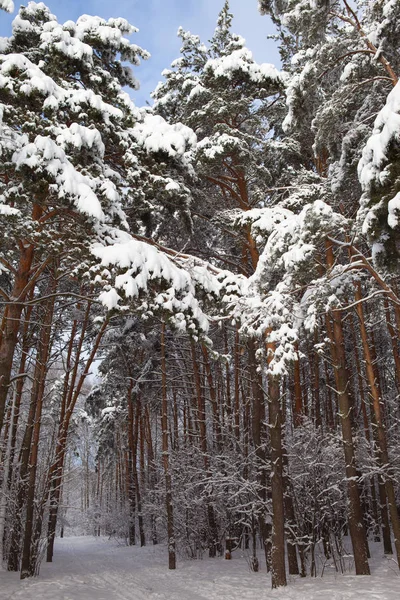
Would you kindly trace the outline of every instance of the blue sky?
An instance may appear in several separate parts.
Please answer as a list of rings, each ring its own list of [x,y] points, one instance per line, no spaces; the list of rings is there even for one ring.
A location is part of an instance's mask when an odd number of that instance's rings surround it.
[[[138,107],[144,104],[160,79],[162,70],[169,67],[170,63],[179,55],[180,41],[175,34],[180,25],[194,33],[199,34],[205,42],[211,37],[215,27],[217,16],[225,0],[47,0],[45,2],[61,23],[69,19],[74,20],[82,14],[98,15],[106,18],[120,16],[124,17],[141,30],[131,38],[136,44],[140,45],[151,53],[152,57],[134,71],[141,84],[140,91],[131,93]],[[275,41],[267,40],[267,35],[274,32],[272,24],[267,17],[261,17],[257,10],[257,0],[231,0],[231,10],[235,16],[233,30],[244,37],[258,62],[266,62],[279,63],[279,58]],[[11,24],[13,16],[0,10],[0,36],[7,36],[11,34]],[[21,4],[27,4],[27,2],[14,1],[16,12]]]

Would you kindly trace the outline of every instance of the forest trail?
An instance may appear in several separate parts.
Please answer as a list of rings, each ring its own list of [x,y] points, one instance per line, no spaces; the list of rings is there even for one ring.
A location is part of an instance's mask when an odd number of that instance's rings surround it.
[[[337,575],[327,572],[323,578],[308,579],[291,578],[287,588],[272,592],[270,588],[270,579],[263,570],[258,575],[250,572],[245,557],[236,556],[231,562],[223,559],[188,561],[179,560],[177,571],[168,571],[166,564],[167,560],[165,548],[149,546],[143,548],[118,545],[116,541],[105,538],[81,537],[72,537],[57,541],[54,564],[42,563],[41,577],[21,582],[15,573],[0,572],[0,600],[218,600],[265,600],[272,598],[283,600],[397,600],[399,596],[400,579],[393,562],[378,555],[372,562],[372,577],[357,577],[353,575]]]

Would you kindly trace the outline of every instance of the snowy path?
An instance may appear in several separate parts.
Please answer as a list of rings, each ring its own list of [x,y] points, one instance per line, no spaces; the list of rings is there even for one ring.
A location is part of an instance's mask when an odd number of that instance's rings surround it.
[[[16,574],[0,572],[0,600],[231,600],[266,600],[272,597],[281,600],[398,600],[400,596],[400,577],[394,563],[381,557],[372,562],[372,577],[361,577],[326,574],[323,578],[311,579],[291,578],[288,588],[272,592],[269,578],[264,571],[256,574],[250,572],[246,560],[238,557],[229,562],[223,559],[190,561],[179,561],[177,571],[169,571],[166,567],[166,553],[163,547],[130,548],[117,545],[115,541],[88,537],[74,537],[57,540],[54,564],[42,564],[40,578],[20,582]]]

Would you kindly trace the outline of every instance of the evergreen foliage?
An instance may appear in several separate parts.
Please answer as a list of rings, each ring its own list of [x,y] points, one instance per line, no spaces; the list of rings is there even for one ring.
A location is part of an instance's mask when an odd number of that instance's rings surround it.
[[[213,37],[206,43],[180,27],[181,53],[154,92],[154,107],[137,108],[125,88],[137,89],[138,83],[130,68],[150,55],[127,38],[137,30],[125,20],[86,16],[61,24],[43,3],[29,2],[14,18],[12,36],[0,41],[0,451],[3,468],[0,472],[0,562],[28,577],[37,574],[44,550],[52,561],[55,534],[70,521],[88,533],[123,536],[128,544],[166,542],[170,568],[176,567],[176,552],[192,558],[230,554],[240,545],[256,572],[261,548],[275,588],[287,585],[286,573],[315,576],[328,564],[342,571],[350,543],[356,574],[369,574],[367,539],[382,540],[385,554],[395,552],[400,566],[398,394],[400,382],[398,267],[400,198],[399,1],[259,0],[260,13],[271,15],[280,49],[283,69],[255,61],[243,38],[233,33],[229,1],[224,2]],[[67,497],[81,503],[81,521],[69,515]],[[2,0],[0,8],[11,12],[14,3]]]

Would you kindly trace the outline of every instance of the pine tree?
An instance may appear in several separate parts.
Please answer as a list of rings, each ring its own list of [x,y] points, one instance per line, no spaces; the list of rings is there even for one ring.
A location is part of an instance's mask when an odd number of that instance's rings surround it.
[[[277,119],[274,105],[281,107],[281,93],[284,79],[272,65],[256,63],[241,37],[230,32],[232,17],[227,1],[218,18],[217,26],[208,50],[201,44],[199,39],[187,33],[180,32],[183,41],[182,58],[173,63],[174,70],[165,73],[167,83],[159,85],[154,94],[156,100],[155,109],[169,119],[176,119],[175,103],[179,103],[179,118],[192,127],[197,134],[198,140],[195,162],[196,174],[206,185],[206,194],[200,196],[202,209],[216,218],[227,209],[236,209],[239,216],[264,203],[265,189],[272,180],[270,169],[279,170],[274,160],[277,153],[268,139]],[[280,418],[274,432],[272,459],[275,466],[272,480],[274,520],[272,550],[272,575],[273,587],[286,584],[284,560],[283,516],[279,508],[283,502],[282,471],[282,449],[280,443]],[[243,221],[244,234],[240,246],[236,245],[235,251],[240,257],[237,268],[245,274],[252,273],[258,264],[258,248],[249,226]],[[254,429],[259,468],[260,488],[266,488],[263,442],[257,432],[263,427],[259,423]],[[270,416],[280,412],[279,381],[271,375],[269,384]],[[269,544],[267,527],[263,515],[259,521],[266,552]],[[260,419],[264,398],[255,385],[255,396],[259,405]],[[216,198],[211,212],[203,198],[211,195]],[[265,489],[260,492],[259,501],[265,511]],[[219,253],[223,257],[226,251],[219,240]],[[201,55],[203,64],[198,59]]]
[[[0,3],[0,9],[1,9],[7,12],[12,13],[14,10],[14,4],[12,0],[1,0]]]
[[[263,189],[270,178],[269,167],[263,161],[266,151],[268,132],[274,127],[274,116],[268,112],[269,105],[278,102],[283,83],[278,71],[270,64],[258,65],[244,44],[244,39],[230,31],[232,16],[227,1],[219,16],[216,30],[208,48],[200,42],[199,38],[183,31],[179,32],[183,42],[182,57],[173,63],[173,69],[164,73],[166,81],[158,86],[154,94],[156,110],[171,122],[181,121],[190,126],[196,133],[198,141],[195,159],[196,174],[200,179],[203,190],[197,192],[204,213],[208,219],[227,209],[248,210],[264,199]],[[250,272],[257,264],[257,252],[253,241],[248,238],[242,251],[249,256]],[[207,205],[207,197],[211,194],[218,199],[217,210]],[[245,268],[243,263],[239,268]]]
[[[87,301],[83,321],[72,320],[69,347],[71,369],[65,378],[55,448],[43,493],[44,498],[50,492],[49,557],[52,551],[70,423],[86,377],[107,326],[108,318],[94,310],[93,297],[97,295],[108,311],[121,309],[141,297],[138,303],[143,313],[169,312],[177,328],[206,331],[208,324],[195,297],[195,285],[202,286],[203,276],[197,271],[195,284],[183,258],[176,266],[172,250],[166,254],[149,245],[145,235],[146,215],[159,206],[159,218],[147,230],[160,230],[167,214],[181,215],[188,223],[188,190],[184,183],[183,172],[189,169],[194,133],[185,126],[169,126],[160,118],[138,110],[122,87],[138,85],[125,61],[136,65],[140,57],[147,58],[147,53],[128,41],[125,36],[136,31],[125,19],[105,19],[85,16],[61,26],[43,3],[21,8],[13,23],[13,36],[5,41],[0,63],[1,136],[0,201],[2,244],[0,261],[5,288],[0,291],[5,302],[0,333],[0,414],[2,426],[5,413],[12,416],[13,404],[10,392],[10,381],[17,358],[18,335],[24,321],[24,312],[30,301],[40,304],[43,291],[42,280],[56,263],[56,284],[50,296],[76,298],[77,309],[82,310],[81,300]],[[17,505],[20,512],[26,503],[25,537],[21,577],[31,576],[37,568],[35,544],[40,534],[45,501],[41,500],[34,525],[32,518],[43,396],[39,391],[31,395],[31,420],[26,431],[24,451],[26,459],[20,478]],[[40,356],[48,356],[58,323],[53,319],[43,329],[50,335]],[[17,526],[14,531],[12,568],[18,568],[21,531]],[[208,292],[213,293],[219,286],[210,273],[207,283]],[[79,364],[87,349],[86,371],[79,375]],[[91,348],[85,348],[88,330],[94,334]],[[45,364],[40,379],[41,391],[47,382]],[[74,336],[81,326],[80,340],[75,347]],[[59,282],[73,281],[68,288]],[[146,291],[149,295],[149,303],[143,298]],[[4,432],[8,434],[8,419]]]

